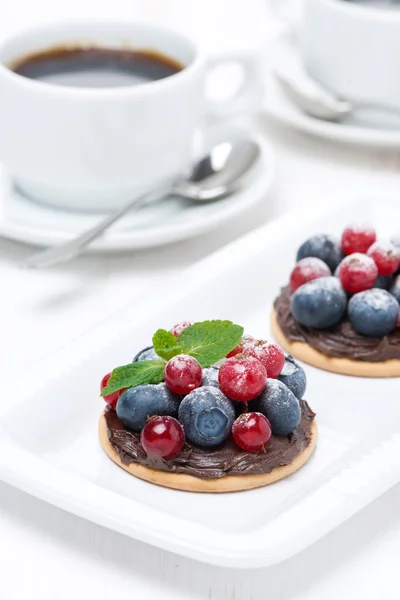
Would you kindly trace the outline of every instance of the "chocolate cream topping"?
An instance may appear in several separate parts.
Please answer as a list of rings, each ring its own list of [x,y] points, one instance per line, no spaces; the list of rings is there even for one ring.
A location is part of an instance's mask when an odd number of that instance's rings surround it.
[[[311,440],[311,426],[315,415],[306,402],[301,400],[302,415],[300,424],[295,431],[287,436],[272,436],[265,453],[251,453],[241,450],[230,437],[218,447],[205,449],[186,442],[180,453],[174,459],[166,461],[160,458],[148,457],[140,444],[140,434],[127,430],[118,418],[116,412],[112,409],[106,409],[105,413],[108,435],[111,444],[118,453],[123,464],[139,463],[145,466],[173,473],[183,473],[203,479],[219,478],[229,475],[267,474],[276,467],[290,464],[309,444]]]
[[[278,323],[286,338],[290,341],[305,342],[317,350],[328,356],[353,359],[370,362],[381,362],[390,359],[400,359],[400,330],[398,329],[391,334],[382,338],[367,337],[357,333],[346,316],[339,324],[328,329],[318,330],[305,327],[295,321],[290,311],[290,292],[289,287],[283,287],[274,304]]]

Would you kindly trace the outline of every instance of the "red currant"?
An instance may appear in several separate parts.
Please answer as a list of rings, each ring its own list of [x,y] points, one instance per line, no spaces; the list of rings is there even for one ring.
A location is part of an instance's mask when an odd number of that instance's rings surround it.
[[[341,242],[342,250],[348,255],[358,252],[361,253],[366,253],[368,249],[376,240],[376,233],[374,229],[367,225],[360,224],[346,227],[342,235]]]
[[[239,354],[243,352],[244,345],[247,344],[251,343],[254,341],[254,337],[249,335],[244,335],[242,338],[241,342],[228,354],[227,354],[226,358],[230,358]]]
[[[168,388],[175,393],[185,395],[189,393],[200,386],[202,381],[202,368],[199,362],[194,358],[188,355],[181,354],[173,357],[167,363],[164,370],[164,380]]]
[[[281,372],[285,361],[285,357],[282,349],[277,344],[271,343],[261,340],[256,340],[251,344],[247,344],[244,346],[243,353],[246,356],[250,356],[257,359],[262,363],[266,370],[268,378],[277,378]]]
[[[160,457],[166,460],[170,460],[179,454],[185,441],[184,431],[182,425],[174,418],[170,416],[155,416],[150,418],[142,430],[140,436],[141,444],[148,456]]]
[[[308,257],[300,260],[295,266],[291,273],[289,285],[291,292],[295,292],[301,285],[310,281],[323,277],[330,276],[331,272],[327,264],[320,259],[315,257]]]
[[[229,397],[234,400],[245,402],[255,398],[265,389],[266,385],[267,372],[265,368],[259,360],[239,354],[237,356],[226,359],[219,369],[218,380],[221,391]]]
[[[232,433],[234,440],[239,447],[248,452],[252,452],[265,451],[265,447],[270,440],[272,433],[270,424],[267,418],[262,414],[258,412],[249,412],[247,413],[242,413],[234,422],[232,428]]]
[[[109,395],[103,397],[104,401],[110,406],[115,409],[118,400],[121,395],[127,388],[126,388],[119,390]],[[111,373],[109,373],[105,375],[101,381],[100,388],[100,392],[102,392],[105,387],[106,387],[111,376]]]
[[[226,358],[230,358],[242,353],[243,351],[243,347],[242,343],[240,343],[229,353],[227,354]]]
[[[391,275],[397,270],[400,264],[400,251],[394,244],[388,241],[379,242],[379,241],[373,244],[368,250],[367,254],[373,259],[377,266],[380,275]]]
[[[176,337],[185,329],[188,327],[193,325],[193,321],[184,321],[174,325],[171,329],[170,332]]]
[[[339,278],[345,290],[351,293],[357,293],[372,288],[376,280],[378,273],[378,269],[372,258],[364,254],[358,253],[354,253],[344,258],[339,267]]]

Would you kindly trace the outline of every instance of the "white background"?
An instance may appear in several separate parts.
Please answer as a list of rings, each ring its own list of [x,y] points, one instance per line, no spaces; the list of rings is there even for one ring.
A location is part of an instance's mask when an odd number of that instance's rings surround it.
[[[257,600],[304,599],[308,600],[398,598],[398,560],[400,545],[400,485],[320,542],[300,555],[276,567],[252,572],[211,567],[175,556],[134,541],[60,511],[5,485],[0,484],[0,596],[9,599],[68,600],[72,597],[104,600],[117,599]],[[298,205],[312,211],[313,204],[328,203],[331,192],[359,190],[400,191],[400,153],[358,149],[336,146],[279,128],[259,116],[251,120],[274,144],[277,156],[277,179],[272,194],[243,218],[211,235],[164,249],[111,257],[83,257],[73,263],[44,272],[22,272],[17,264],[33,250],[2,239],[0,243],[0,270],[1,290],[0,353],[2,378],[22,377],[33,363],[144,293],[157,293],[164,281],[215,249],[270,218]],[[70,0],[63,2],[44,0],[5,0],[0,0],[0,38],[21,26],[58,18],[80,16],[144,17],[171,23],[190,32],[211,50],[253,43],[264,45],[271,27],[263,0],[107,0]],[[2,397],[1,402],[11,404],[13,399]]]

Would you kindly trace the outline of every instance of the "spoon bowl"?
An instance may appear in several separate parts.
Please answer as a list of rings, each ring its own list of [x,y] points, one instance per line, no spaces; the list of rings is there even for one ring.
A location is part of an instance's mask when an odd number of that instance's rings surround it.
[[[288,73],[281,69],[274,69],[274,76],[282,90],[291,102],[297,106],[306,114],[312,117],[328,121],[337,122],[341,122],[358,111],[374,111],[381,115],[393,115],[400,123],[400,110],[396,107],[381,104],[372,101],[359,103],[353,102],[339,98],[325,88],[318,82],[315,81],[299,66],[294,74]]]
[[[301,78],[293,77],[288,74],[278,70],[274,70],[274,75],[280,86],[287,97],[304,112],[312,117],[324,120],[337,122],[342,120],[349,116],[354,109],[351,103],[339,99],[328,92],[315,82],[304,75]]]

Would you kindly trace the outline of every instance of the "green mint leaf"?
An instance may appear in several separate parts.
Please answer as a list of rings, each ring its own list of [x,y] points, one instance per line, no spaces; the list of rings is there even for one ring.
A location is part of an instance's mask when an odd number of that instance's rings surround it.
[[[105,396],[119,390],[145,384],[157,384],[162,382],[164,378],[164,374],[165,362],[161,360],[151,360],[132,363],[127,365],[118,367],[114,369],[106,387],[102,391],[101,395]]]
[[[211,321],[198,322],[193,325],[188,327],[181,332],[177,339],[177,343],[181,348],[181,352],[192,356],[197,359],[203,368],[213,365],[217,361],[222,359],[232,350],[238,345],[241,340],[244,331],[242,327],[234,324],[230,321],[213,320]]]
[[[152,339],[153,345],[156,352],[159,356],[168,361],[172,357],[182,353],[182,347],[177,343],[177,339],[171,332],[164,329],[159,329],[154,335]]]

